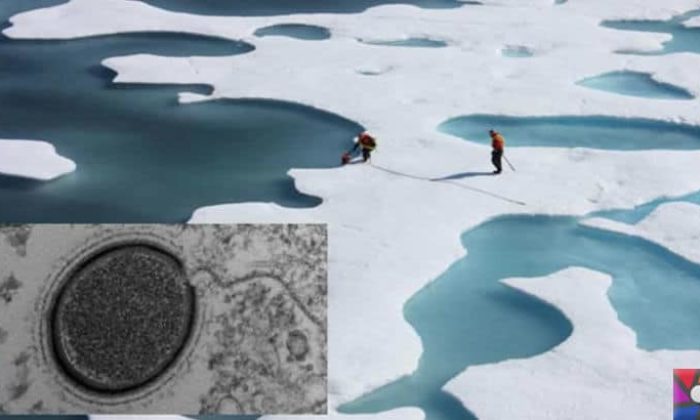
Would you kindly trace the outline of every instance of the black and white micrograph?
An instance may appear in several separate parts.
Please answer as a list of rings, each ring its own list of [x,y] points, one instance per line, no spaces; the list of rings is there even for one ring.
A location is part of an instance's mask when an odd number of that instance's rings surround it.
[[[327,412],[327,383],[327,232],[324,224],[161,225],[77,225],[0,225],[0,414],[60,414],[85,413],[142,414],[153,413],[212,414],[317,414]]]

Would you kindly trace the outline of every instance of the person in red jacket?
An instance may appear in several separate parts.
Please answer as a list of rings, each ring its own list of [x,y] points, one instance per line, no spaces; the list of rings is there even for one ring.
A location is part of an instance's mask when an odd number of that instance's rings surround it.
[[[489,130],[489,132],[491,139],[492,150],[491,154],[492,156],[491,161],[494,166],[497,169],[492,172],[495,174],[500,174],[502,171],[502,159],[505,145],[505,141],[502,135],[494,130]]]
[[[367,132],[365,131],[360,133],[356,139],[356,142],[352,150],[355,151],[359,147],[362,153],[363,161],[366,162],[371,158],[371,152],[375,150],[377,145],[376,139]]]

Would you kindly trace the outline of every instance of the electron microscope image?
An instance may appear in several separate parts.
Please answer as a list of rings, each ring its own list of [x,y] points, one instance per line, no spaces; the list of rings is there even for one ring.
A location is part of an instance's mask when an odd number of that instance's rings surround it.
[[[327,293],[327,235],[325,225],[306,224],[232,225],[37,225],[0,225],[0,414],[62,414],[85,413],[137,414],[158,413],[201,414],[325,414],[327,403],[326,313]]]

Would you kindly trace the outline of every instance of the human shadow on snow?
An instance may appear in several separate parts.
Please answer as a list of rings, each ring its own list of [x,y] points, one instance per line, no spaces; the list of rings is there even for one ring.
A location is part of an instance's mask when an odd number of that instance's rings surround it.
[[[430,181],[440,181],[453,180],[472,177],[483,176],[489,176],[495,174],[492,172],[485,172],[465,172],[449,175],[439,178],[434,178]]]

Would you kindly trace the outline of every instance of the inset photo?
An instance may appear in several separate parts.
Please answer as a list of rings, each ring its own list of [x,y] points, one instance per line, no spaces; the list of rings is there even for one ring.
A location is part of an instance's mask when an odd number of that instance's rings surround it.
[[[254,414],[325,413],[327,409],[327,230],[323,224],[200,225],[122,224],[0,225],[0,414],[67,414],[100,413],[123,414]]]

